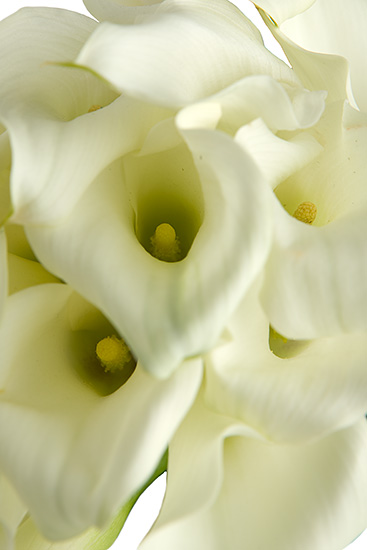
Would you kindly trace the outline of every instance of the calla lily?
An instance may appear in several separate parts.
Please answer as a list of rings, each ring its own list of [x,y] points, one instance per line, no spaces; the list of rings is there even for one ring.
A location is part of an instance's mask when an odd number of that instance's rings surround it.
[[[280,443],[305,443],[327,435],[332,432],[349,427],[359,420],[366,412],[367,373],[366,368],[366,331],[306,341],[288,340],[276,333],[270,324],[259,302],[259,281],[246,295],[246,297],[227,327],[233,340],[206,355],[206,384],[203,393],[206,405],[219,414],[238,419],[253,428],[265,438]]]
[[[138,147],[142,138],[151,125],[167,115],[167,110],[154,108],[130,98],[119,96],[94,75],[55,65],[66,59],[74,58],[87,38],[97,25],[95,21],[70,11],[41,8],[22,10],[0,22],[0,47],[10,53],[1,60],[0,120],[7,130],[10,140],[12,155],[10,189],[13,214],[12,221],[18,223],[54,223],[68,214],[95,176],[116,158]]]
[[[367,111],[367,81],[365,68],[365,61],[363,53],[367,48],[365,29],[367,18],[367,6],[363,0],[355,0],[347,3],[340,0],[319,0],[312,2],[305,2],[305,6],[295,4],[295,10],[285,10],[285,16],[280,19],[273,7],[264,2],[256,3],[270,14],[278,24],[283,23],[280,28],[285,35],[303,48],[313,51],[343,56],[349,61],[352,90],[352,95],[362,111]],[[313,6],[308,9],[302,9],[308,5]],[[279,2],[282,8],[286,2]]]
[[[168,0],[154,5],[153,14],[145,16],[132,25],[102,23],[86,43],[76,59],[76,64],[93,70],[113,84],[119,91],[161,105],[178,108],[219,91],[247,75],[264,74],[290,84],[300,84],[297,76],[287,65],[265,49],[259,31],[237,8],[225,0],[213,0],[209,3],[204,0]]]
[[[269,159],[251,138],[259,133],[259,124],[253,132],[249,127],[238,133],[237,139],[248,151],[252,150],[258,162],[269,175],[273,174],[275,193],[284,209],[274,202],[274,243],[267,267],[263,295],[263,303],[271,323],[279,333],[294,339],[305,339],[356,331],[364,331],[367,327],[367,266],[366,262],[367,254],[365,237],[367,197],[365,183],[366,178],[364,153],[367,135],[366,116],[347,104],[347,63],[343,58],[308,52],[291,42],[271,21],[267,20],[269,27],[280,42],[297,73],[311,90],[320,85],[327,90],[326,108],[322,119],[307,132],[321,144],[324,150],[297,171],[282,180],[275,178],[276,172],[268,169]],[[315,219],[303,224],[292,217],[303,204],[315,209]],[[284,148],[284,163],[289,164],[288,154]]]
[[[283,445],[270,443],[260,434],[232,418],[213,412],[200,396],[175,435],[170,447],[167,490],[161,513],[152,530],[140,546],[141,550],[164,550],[174,547],[180,550],[210,548],[214,550],[252,548],[263,550],[274,547],[289,550],[309,548],[341,550],[365,528],[367,505],[366,493],[367,427],[365,417],[350,427],[308,444]]]
[[[53,227],[27,228],[27,234],[38,257],[49,270],[65,280],[99,308],[114,324],[147,370],[162,378],[169,376],[185,357],[197,355],[215,345],[227,321],[266,259],[271,237],[271,218],[269,214],[269,200],[270,190],[251,160],[228,136],[209,130],[187,130],[182,128],[180,142],[175,148],[156,153],[137,155],[116,163],[102,173],[88,189],[79,205],[64,223]],[[166,222],[176,229],[181,248],[180,261],[161,261],[151,248],[151,239],[157,227]]]
[[[137,493],[153,473],[175,430],[195,398],[202,374],[201,359],[194,359],[183,364],[169,380],[162,382],[150,376],[131,357],[113,371],[103,370],[99,360],[106,361],[103,351],[96,351],[96,344],[115,333],[114,329],[96,309],[74,294],[66,284],[47,284],[28,288],[14,294],[8,298],[0,329],[2,355],[0,379],[0,467],[28,509],[38,529],[50,540],[61,540],[78,535],[93,525],[103,529],[122,505]]]

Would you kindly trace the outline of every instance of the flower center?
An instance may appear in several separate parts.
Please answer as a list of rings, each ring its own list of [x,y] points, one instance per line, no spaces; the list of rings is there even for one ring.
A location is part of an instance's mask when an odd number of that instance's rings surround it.
[[[169,223],[162,223],[157,226],[153,236],[150,238],[151,246],[151,254],[157,259],[168,262],[174,262],[178,261],[182,258],[180,242],[175,230]]]
[[[105,372],[115,373],[123,370],[127,364],[132,360],[132,356],[128,347],[124,341],[114,336],[106,337],[99,341],[96,347],[96,354],[101,365]]]
[[[301,202],[293,214],[293,217],[302,222],[311,225],[315,221],[317,213],[317,209],[314,203],[305,201],[307,202]]]

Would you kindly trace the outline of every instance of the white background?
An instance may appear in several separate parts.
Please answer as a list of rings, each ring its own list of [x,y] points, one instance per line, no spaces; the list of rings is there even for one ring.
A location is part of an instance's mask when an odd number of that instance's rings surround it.
[[[137,550],[138,545],[149,529],[158,513],[164,495],[165,485],[165,475],[163,475],[149,488],[139,500],[130,515],[118,539],[111,548],[114,550]],[[89,15],[81,0],[0,0],[0,19],[4,18],[23,7],[36,6],[58,7]],[[265,45],[274,53],[280,57],[284,57],[279,47],[263,24],[261,19],[253,5],[247,0],[233,0],[233,3],[240,7],[244,12],[260,29],[264,36]],[[366,550],[367,546],[367,530],[358,539],[348,546],[346,550]]]

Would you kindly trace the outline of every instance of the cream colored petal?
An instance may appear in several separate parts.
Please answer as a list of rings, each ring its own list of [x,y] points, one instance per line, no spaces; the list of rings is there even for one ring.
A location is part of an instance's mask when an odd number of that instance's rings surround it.
[[[364,53],[367,47],[365,28],[367,23],[367,6],[364,0],[353,0],[346,2],[339,0],[317,0],[310,9],[288,21],[282,27],[282,31],[291,39],[304,48],[314,51],[340,55],[346,58],[350,65],[352,90],[355,99],[361,110],[367,111],[367,90],[366,63]]]
[[[20,499],[19,496],[4,475],[0,475],[0,546],[2,550],[14,550],[14,540],[17,529],[24,517],[27,511],[25,506]]]
[[[2,317],[8,293],[8,276],[7,253],[7,249],[6,236],[4,230],[0,228],[0,322]]]
[[[69,322],[70,308],[78,307],[78,303],[70,300],[71,289],[64,285],[50,285],[35,286],[10,296],[0,332],[2,355],[0,379],[1,392],[0,397],[0,460],[1,468],[16,488],[38,527],[46,538],[53,540],[65,539],[78,535],[93,525],[103,529],[122,505],[139,490],[153,473],[174,432],[196,395],[202,372],[200,360],[187,361],[167,382],[158,381],[143,371],[139,365],[127,382],[112,393],[106,394],[98,390],[91,365],[95,355],[96,335],[87,328],[83,330],[72,330]],[[109,326],[101,315],[100,331]]]
[[[228,136],[207,130],[181,130],[191,152],[184,145],[161,154],[125,160],[126,184],[119,162],[109,168],[95,181],[72,214],[64,224],[50,228],[34,228],[27,230],[32,246],[47,269],[68,282],[90,301],[99,307],[124,336],[135,354],[147,370],[159,377],[169,376],[185,357],[196,355],[215,345],[230,316],[265,261],[271,240],[270,190],[250,158]],[[188,255],[181,261],[170,263],[157,260],[148,253],[149,238],[161,222],[173,223]]]
[[[93,16],[100,21],[107,21],[124,24],[136,22],[135,21],[145,15],[153,14],[156,9],[163,0],[83,0],[84,4]]]
[[[275,20],[278,25],[284,21],[294,16],[307,10],[311,6],[315,3],[315,0],[260,0],[255,3],[256,7],[262,8],[265,11]]]
[[[307,133],[302,133],[287,141],[277,137],[266,126],[260,118],[251,123],[240,128],[235,137],[236,141],[247,151],[256,162],[264,176],[273,188],[295,172],[302,168],[319,155],[323,148],[312,136]]]
[[[284,86],[269,76],[261,75],[251,75],[238,81],[211,97],[196,104],[188,106],[181,110],[177,117],[182,127],[199,127],[199,121],[201,126],[210,127],[217,121],[220,129],[232,135],[242,126],[260,117],[266,125],[273,131],[284,130],[293,130],[310,127],[317,123],[324,110],[326,93],[322,91],[310,92],[298,86]]]
[[[190,432],[185,425],[176,435],[170,448],[167,491],[160,516],[141,546],[141,550],[162,550],[174,548],[178,550],[211,548],[212,550],[254,548],[261,550],[277,547],[283,550],[302,550],[306,548],[339,550],[349,543],[365,528],[367,503],[366,494],[367,478],[365,465],[367,457],[367,430],[365,418],[350,428],[308,445],[274,445],[242,434],[235,437],[228,437],[230,430],[223,430],[223,423],[231,424],[228,418],[212,415],[211,423],[216,425],[216,430],[207,431],[209,413],[200,415],[197,409],[185,422],[191,422]],[[237,428],[232,424],[233,433]],[[208,480],[204,486],[202,479]]]
[[[366,241],[367,221],[365,209],[359,209],[323,227],[307,226],[283,213],[277,218],[275,242],[266,269],[266,276],[262,300],[270,321],[276,330],[288,338],[299,339],[307,339],[366,330],[367,326],[367,254]]]
[[[367,332],[306,341],[287,340],[270,329],[268,320],[259,303],[257,285],[246,297],[228,327],[233,339],[206,356],[206,376],[205,399],[208,406],[221,414],[240,420],[251,426],[268,438],[280,442],[306,442],[354,424],[366,411],[367,376],[366,363],[367,351],[366,342]]]
[[[213,0],[209,3],[205,0],[167,0],[158,5],[152,16],[144,18],[135,25],[122,25],[103,23],[92,36],[76,59],[77,64],[88,67],[109,81],[119,90],[150,101],[172,107],[179,107],[213,94],[247,75],[256,74],[265,74],[288,83],[297,83],[298,79],[287,65],[271,54],[263,45],[259,32],[245,16],[230,3],[224,0]]]

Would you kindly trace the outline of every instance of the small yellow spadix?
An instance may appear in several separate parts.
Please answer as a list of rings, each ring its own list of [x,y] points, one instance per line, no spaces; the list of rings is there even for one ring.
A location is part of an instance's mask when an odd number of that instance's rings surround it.
[[[163,223],[158,225],[153,236],[151,238],[151,252],[154,257],[160,260],[168,262],[174,262],[180,260],[181,250],[179,240],[173,227],[167,223]]]
[[[114,373],[122,370],[125,366],[132,358],[130,351],[128,347],[123,340],[120,339],[113,335],[113,336],[104,338],[100,341],[98,343],[96,347],[96,354],[105,372],[109,372]]]
[[[310,202],[303,202],[298,206],[293,215],[296,219],[304,223],[308,224],[312,224],[316,217],[317,213],[317,209],[314,203]]]
[[[88,113],[94,112],[102,108],[102,106],[100,105],[93,105],[89,108]]]

